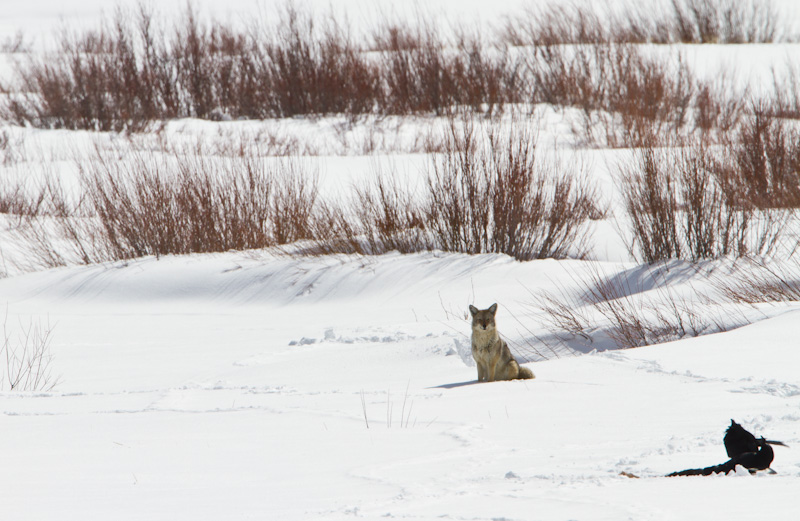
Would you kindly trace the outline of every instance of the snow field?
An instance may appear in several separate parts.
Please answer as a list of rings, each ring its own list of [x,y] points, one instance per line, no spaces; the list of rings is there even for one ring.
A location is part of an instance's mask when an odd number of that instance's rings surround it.
[[[53,350],[62,382],[53,393],[4,393],[2,444],[22,449],[5,454],[4,509],[14,519],[47,519],[68,511],[68,518],[173,519],[259,518],[286,519],[408,518],[413,519],[683,519],[723,513],[736,520],[756,514],[755,507],[735,500],[753,495],[769,502],[771,518],[791,520],[796,502],[790,491],[800,477],[800,458],[792,449],[776,448],[775,475],[669,479],[659,477],[671,471],[723,462],[722,433],[732,417],[756,433],[797,445],[800,398],[792,336],[797,310],[735,331],[634,350],[567,356],[530,364],[536,380],[475,384],[475,370],[459,356],[456,341],[467,345],[468,323],[453,314],[461,302],[501,301],[499,328],[515,341],[515,325],[506,310],[525,298],[519,280],[535,280],[562,270],[554,261],[518,263],[501,256],[468,256],[447,254],[389,255],[376,258],[258,259],[236,253],[136,260],[125,264],[52,270],[0,280],[12,316],[45,309],[55,328]],[[622,471],[639,475],[639,480],[620,476]]]
[[[610,345],[573,337],[557,343],[533,303],[532,291],[566,292],[580,288],[592,266],[578,260],[517,262],[503,255],[466,255],[432,252],[411,255],[295,257],[271,251],[161,257],[22,273],[15,265],[26,254],[8,233],[14,218],[3,216],[0,226],[0,312],[6,312],[6,333],[13,341],[28,323],[41,323],[52,330],[52,371],[58,382],[52,391],[0,392],[0,519],[23,521],[115,519],[189,521],[232,519],[281,520],[683,520],[703,519],[795,521],[800,511],[800,391],[797,302],[748,306],[714,303],[707,307],[732,328],[745,313],[754,323],[732,331],[623,351],[604,350]],[[75,155],[130,146],[158,153],[160,138],[177,145],[225,148],[242,136],[278,136],[282,142],[302,141],[305,161],[318,170],[321,195],[334,199],[377,172],[396,172],[411,184],[420,183],[429,157],[420,152],[420,137],[444,122],[431,118],[383,119],[350,126],[345,117],[332,119],[215,123],[193,120],[168,121],[160,136],[125,136],[7,127],[14,159],[0,171],[6,178],[38,180],[50,170],[66,183],[76,181]],[[597,267],[635,285],[643,298],[658,294],[649,269],[633,263],[620,235],[616,165],[630,160],[631,151],[583,147],[570,131],[570,111],[538,107],[541,152],[584,164],[614,215],[593,225]],[[467,305],[486,306],[497,301],[499,331],[536,376],[535,380],[478,384],[470,350]],[[797,44],[681,47],[693,69],[709,75],[736,63],[742,85],[769,85],[772,69],[796,54]],[[791,448],[775,447],[774,473],[665,479],[667,472],[721,463],[727,459],[721,439],[732,417],[756,435],[786,442]],[[62,14],[67,24],[93,26],[108,3],[32,0],[3,7],[0,43],[19,29],[37,36],[51,34]],[[707,273],[673,263],[665,274],[671,289],[695,303],[715,291]],[[518,0],[488,2],[431,2],[430,10],[490,20],[521,6]],[[412,4],[355,2],[353,23],[368,25],[374,10],[394,10],[413,17]],[[248,0],[203,7],[232,19],[259,8]],[[0,78],[8,78],[13,58],[0,53]],[[159,9],[179,12],[184,2],[165,2]],[[313,9],[328,9],[328,2],[308,1]]]

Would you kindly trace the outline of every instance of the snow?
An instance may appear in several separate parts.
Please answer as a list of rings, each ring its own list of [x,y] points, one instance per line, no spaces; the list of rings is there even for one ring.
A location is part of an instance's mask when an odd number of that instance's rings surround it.
[[[537,520],[795,520],[800,510],[800,361],[797,302],[745,310],[754,323],[730,331],[629,350],[604,350],[604,346],[569,344],[550,350],[536,339],[549,337],[530,291],[564,292],[576,287],[585,274],[585,262],[546,260],[522,263],[501,255],[465,255],[430,251],[411,255],[294,257],[274,251],[161,257],[22,273],[1,265],[0,310],[5,312],[5,335],[14,340],[33,322],[52,329],[52,371],[58,382],[51,391],[0,391],[0,518],[19,521],[116,519],[190,521],[229,519],[320,520],[376,519]],[[364,177],[373,161],[395,162],[413,180],[426,159],[403,145],[375,156],[349,155],[336,147],[335,119],[319,125],[300,120],[289,122],[170,122],[165,132],[175,138],[213,134],[226,125],[237,130],[275,125],[301,136],[319,132],[321,191],[327,193]],[[535,380],[478,384],[469,349],[468,304],[486,307],[499,302],[498,328],[536,375]],[[791,448],[775,447],[774,473],[667,479],[668,472],[726,461],[722,438],[731,418],[755,434],[787,443]],[[74,19],[92,20],[108,3],[31,0],[5,10],[0,39],[20,27],[50,26],[63,12]],[[10,129],[25,134],[26,162],[49,161],[69,176],[74,170],[65,142],[92,143],[88,133]],[[605,272],[644,280],[648,272],[631,261],[611,222],[597,224],[595,256]],[[583,150],[603,192],[613,204],[613,165],[626,151]],[[706,272],[671,268],[669,279],[677,291],[714,291]],[[470,2],[466,12],[502,11],[520,2]],[[400,141],[407,144],[424,121],[405,125]],[[0,233],[2,259],[14,256],[10,238]],[[233,14],[254,4],[237,0],[224,3]],[[747,60],[758,60],[758,52],[741,45]],[[541,139],[563,142],[556,129]],[[554,114],[546,114],[548,125],[559,126]],[[643,295],[655,293],[653,286],[640,286]],[[433,7],[452,10],[451,1]]]
[[[283,519],[627,519],[757,518],[794,519],[800,458],[795,449],[776,448],[775,475],[664,479],[671,471],[720,463],[726,459],[721,436],[732,417],[754,432],[796,446],[800,433],[800,380],[797,376],[796,309],[734,331],[643,348],[561,357],[529,364],[536,380],[477,384],[475,370],[458,355],[458,345],[469,345],[466,303],[500,301],[499,327],[516,340],[509,309],[518,314],[526,293],[519,281],[532,285],[563,270],[556,261],[519,263],[504,257],[429,253],[406,256],[291,258],[232,253],[138,260],[125,263],[50,270],[0,280],[10,317],[46,316],[54,329],[53,354],[60,382],[53,392],[3,393],[0,434],[5,472],[0,479],[4,517],[11,519]]]

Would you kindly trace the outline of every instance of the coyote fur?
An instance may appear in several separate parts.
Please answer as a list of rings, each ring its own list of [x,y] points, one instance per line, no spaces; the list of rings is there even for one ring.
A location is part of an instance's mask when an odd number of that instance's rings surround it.
[[[531,370],[525,367],[521,367],[513,357],[506,342],[501,338],[497,330],[495,316],[497,309],[496,303],[485,310],[479,310],[470,304],[469,309],[472,316],[472,335],[471,340],[473,357],[477,363],[478,381],[492,381],[536,378]]]

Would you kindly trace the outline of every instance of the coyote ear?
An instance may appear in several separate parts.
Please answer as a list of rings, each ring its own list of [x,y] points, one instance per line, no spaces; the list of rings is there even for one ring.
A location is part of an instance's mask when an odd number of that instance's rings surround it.
[[[497,304],[495,303],[488,308],[488,311],[494,315],[496,313],[497,309]]]
[[[478,309],[472,305],[469,305],[469,310],[471,314],[471,315],[475,316],[478,312]]]

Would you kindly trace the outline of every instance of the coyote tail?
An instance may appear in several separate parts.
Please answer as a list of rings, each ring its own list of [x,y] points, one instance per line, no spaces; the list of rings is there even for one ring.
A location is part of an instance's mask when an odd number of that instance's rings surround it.
[[[521,379],[534,379],[535,377],[534,373],[529,369],[530,368],[520,366],[519,369],[519,373],[518,378]]]

